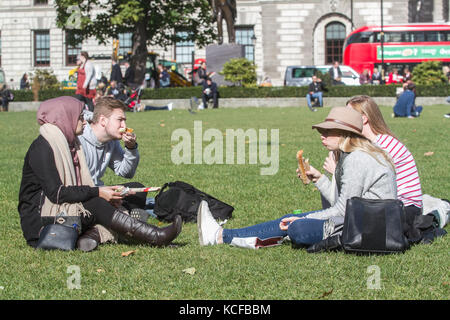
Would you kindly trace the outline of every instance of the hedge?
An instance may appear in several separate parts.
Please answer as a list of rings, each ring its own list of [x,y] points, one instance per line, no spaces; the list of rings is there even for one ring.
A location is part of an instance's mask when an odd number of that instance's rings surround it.
[[[307,86],[301,87],[219,87],[220,98],[240,98],[295,97],[305,97],[308,90]],[[347,97],[364,94],[374,97],[395,97],[398,85],[382,85],[380,86],[368,85],[362,86],[333,86],[328,88],[328,92],[324,92],[324,97]],[[140,99],[188,99],[193,96],[201,97],[201,87],[186,87],[183,88],[144,89]],[[450,85],[442,84],[444,85],[424,86],[418,85],[416,89],[418,96],[433,96],[444,97],[450,95]],[[43,90],[39,92],[39,101],[42,101],[60,96],[68,95],[73,97],[75,90]],[[33,95],[32,91],[17,90],[13,91],[15,97],[15,101],[33,101]]]

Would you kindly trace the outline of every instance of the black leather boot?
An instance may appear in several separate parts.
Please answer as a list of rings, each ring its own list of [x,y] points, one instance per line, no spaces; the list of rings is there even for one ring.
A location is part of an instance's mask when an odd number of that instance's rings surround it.
[[[132,238],[141,242],[156,246],[162,246],[170,244],[179,234],[182,228],[182,219],[180,215],[177,215],[171,225],[161,228],[140,221],[118,210],[116,210],[113,215],[111,223],[111,229],[121,234]]]
[[[308,247],[307,250],[308,253],[316,253],[328,251],[338,251],[342,250],[341,235],[334,235],[323,240]]]
[[[95,250],[98,246],[101,240],[100,235],[97,229],[93,227],[89,229],[79,237],[77,243],[77,247],[78,249],[83,251],[88,252]]]

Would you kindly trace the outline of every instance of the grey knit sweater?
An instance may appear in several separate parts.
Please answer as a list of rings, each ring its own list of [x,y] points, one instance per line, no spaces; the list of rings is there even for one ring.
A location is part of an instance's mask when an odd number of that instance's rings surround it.
[[[325,219],[332,218],[338,222],[342,222],[345,215],[346,204],[347,200],[353,197],[360,197],[368,199],[397,199],[396,176],[394,169],[382,156],[378,156],[379,163],[373,156],[365,152],[357,150],[350,153],[344,160],[342,164],[341,191],[337,196],[337,187],[332,185],[332,181],[324,174],[315,184],[321,193],[331,204],[330,208],[315,212],[307,216],[307,218],[320,219]]]
[[[87,164],[93,180],[96,186],[103,186],[104,184],[101,179],[109,166],[114,171],[116,175],[127,178],[132,178],[136,171],[140,158],[138,148],[130,150],[126,148],[122,148],[118,140],[114,140],[104,143],[100,143],[97,139],[90,125],[87,124],[82,134],[79,138],[84,150]]]

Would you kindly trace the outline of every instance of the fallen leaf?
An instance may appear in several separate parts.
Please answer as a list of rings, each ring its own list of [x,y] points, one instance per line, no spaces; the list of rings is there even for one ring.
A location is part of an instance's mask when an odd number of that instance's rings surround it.
[[[122,252],[122,257],[127,257],[135,253],[137,251],[135,250],[130,250],[132,251]]]
[[[197,270],[193,267],[190,267],[192,268],[188,268],[181,271],[183,272],[191,275],[194,275],[196,271]]]
[[[100,269],[95,270],[99,273],[102,272],[105,272],[104,269],[98,268]]]
[[[332,293],[334,289],[329,290],[331,291],[325,292],[324,292],[320,298],[323,298],[331,294],[332,294]]]
[[[446,286],[450,285],[450,282],[443,282],[442,285]]]
[[[160,124],[161,127],[165,127],[165,124],[163,123]]]
[[[412,132],[416,132],[418,130],[414,129],[413,128]]]
[[[423,155],[426,156],[431,156],[435,153],[433,152],[427,152]]]

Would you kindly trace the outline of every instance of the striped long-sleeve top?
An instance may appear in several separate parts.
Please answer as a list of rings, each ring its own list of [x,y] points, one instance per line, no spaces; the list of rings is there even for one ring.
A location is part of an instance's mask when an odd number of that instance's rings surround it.
[[[402,201],[406,207],[412,205],[422,209],[422,194],[421,185],[417,168],[413,156],[405,146],[399,141],[393,137],[388,135],[383,134],[377,136],[375,143],[389,154],[393,160],[396,171],[396,178],[398,199]]]

